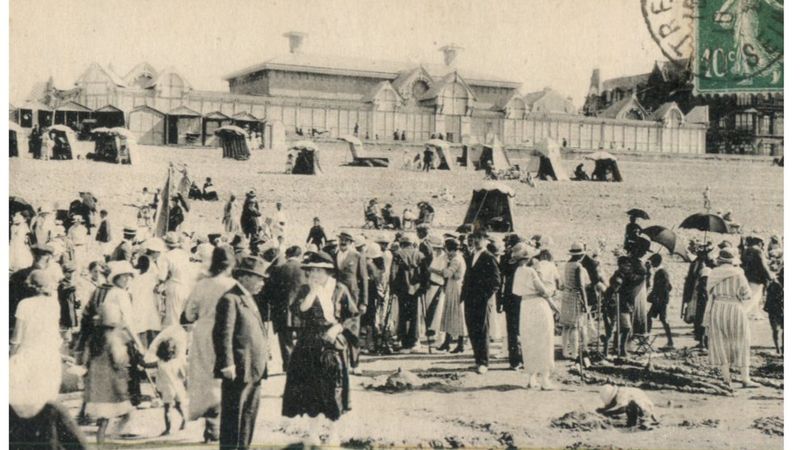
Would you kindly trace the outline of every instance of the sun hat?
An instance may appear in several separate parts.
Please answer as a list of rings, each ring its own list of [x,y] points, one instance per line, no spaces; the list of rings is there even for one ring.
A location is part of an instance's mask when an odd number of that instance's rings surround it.
[[[528,260],[536,256],[536,252],[534,248],[524,243],[518,243],[512,247],[510,258],[510,263],[516,263],[524,260]]]
[[[735,265],[739,263],[738,258],[730,249],[724,248],[719,251],[717,258],[717,264],[721,265],[724,264],[728,264]]]
[[[374,259],[383,257],[384,255],[379,245],[375,242],[371,242],[366,244],[365,254],[366,258]]]
[[[354,245],[357,249],[362,247],[366,245],[367,244],[367,240],[361,235],[355,235],[353,238]]]
[[[135,237],[137,233],[137,229],[133,227],[129,226],[127,226],[123,228],[123,236],[126,237]]]
[[[155,252],[162,253],[166,251],[166,247],[163,240],[157,237],[153,237],[144,241],[142,246],[145,251]]]
[[[38,269],[32,271],[28,276],[26,281],[29,286],[36,290],[46,294],[52,294],[55,290],[58,284],[58,280],[48,271],[43,269]]]
[[[167,233],[163,238],[165,245],[169,248],[173,248],[177,247],[181,245],[181,239],[180,235],[176,232],[172,231]]]
[[[301,268],[306,269],[316,268],[320,268],[330,270],[334,270],[334,265],[332,257],[326,253],[322,252],[307,252],[304,256],[301,264]]]
[[[585,253],[585,249],[583,244],[577,241],[572,243],[570,247],[569,252],[571,255],[582,255]]]
[[[35,254],[41,255],[46,254],[51,254],[51,256],[54,252],[54,248],[50,245],[46,244],[37,244],[30,247],[30,250]]]
[[[107,279],[113,283],[114,279],[118,276],[128,274],[133,276],[136,272],[130,262],[126,261],[112,261],[108,263],[109,275]]]
[[[267,271],[269,264],[262,258],[255,256],[244,256],[239,262],[234,270],[234,275],[243,274],[255,275],[263,278],[267,278]]]
[[[343,231],[339,233],[338,237],[340,241],[343,240],[347,240],[353,242],[354,242],[354,238],[353,238],[352,234],[346,231]]]

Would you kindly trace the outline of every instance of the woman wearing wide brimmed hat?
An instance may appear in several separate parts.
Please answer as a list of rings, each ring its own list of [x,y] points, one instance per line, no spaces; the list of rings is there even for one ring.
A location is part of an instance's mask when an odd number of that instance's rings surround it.
[[[325,253],[306,253],[301,266],[306,273],[307,284],[302,287],[291,307],[296,315],[302,320],[303,326],[300,330],[297,342],[290,359],[283,398],[282,415],[292,417],[306,414],[312,417],[321,414],[331,420],[336,420],[351,408],[349,391],[350,387],[348,360],[346,353],[350,347],[358,343],[358,307],[349,294],[347,287],[337,282],[333,275],[335,268],[333,259]]]
[[[9,253],[9,269],[11,273],[31,266],[33,262],[33,256],[30,249],[29,242],[29,236],[30,230],[24,217],[21,213],[17,213],[13,216],[10,230]]]
[[[122,419],[116,430],[121,430],[127,422],[132,408],[129,389],[130,369],[129,346],[134,345],[143,350],[136,336],[131,331],[132,306],[128,287],[136,271],[128,261],[113,261],[108,264],[109,272],[108,283],[97,289],[84,312],[81,329],[83,334],[79,343],[79,349],[86,345],[84,356],[88,361],[87,368],[85,397],[87,414],[98,419],[98,429],[97,440],[99,444],[105,440],[106,432],[110,420],[118,417]]]
[[[725,383],[731,388],[730,366],[737,367],[742,375],[742,383],[745,388],[758,387],[759,385],[751,380],[749,375],[750,357],[750,328],[744,305],[751,299],[751,291],[743,270],[737,266],[740,262],[732,250],[724,249],[719,252],[716,262],[717,266],[708,275],[707,289],[709,297],[703,324],[707,328],[709,356],[710,363],[720,368]]]
[[[569,249],[569,259],[564,268],[564,292],[561,299],[560,318],[560,323],[563,329],[563,338],[562,353],[565,358],[570,359],[577,356],[578,346],[578,333],[581,333],[581,342],[586,342],[586,335],[585,331],[587,310],[585,286],[591,282],[588,273],[580,262],[585,254],[584,244],[575,241]]]
[[[539,386],[544,390],[551,390],[550,374],[554,368],[554,314],[558,312],[551,298],[555,293],[555,283],[545,284],[537,271],[531,264],[532,259],[537,255],[537,251],[522,242],[513,247],[510,260],[518,265],[514,273],[512,293],[520,298],[520,340],[524,362],[524,371],[530,376],[528,387],[533,388]],[[536,380],[538,375],[541,381]]]

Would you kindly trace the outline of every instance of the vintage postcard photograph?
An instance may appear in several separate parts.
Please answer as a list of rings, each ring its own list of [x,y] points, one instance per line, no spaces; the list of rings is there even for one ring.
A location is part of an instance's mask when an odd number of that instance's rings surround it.
[[[784,0],[228,0],[9,0],[8,5],[8,198],[8,310],[8,447],[15,449],[351,448],[784,449],[784,83]]]

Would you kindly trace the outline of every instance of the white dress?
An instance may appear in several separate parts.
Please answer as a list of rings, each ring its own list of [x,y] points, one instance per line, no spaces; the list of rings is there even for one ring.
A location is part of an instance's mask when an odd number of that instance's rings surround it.
[[[529,266],[521,266],[515,271],[512,293],[521,297],[520,316],[520,339],[524,363],[524,372],[531,374],[549,372],[554,369],[554,357],[555,345],[553,312],[544,296],[551,295],[553,291],[547,288],[534,268]]]
[[[11,273],[21,269],[32,266],[33,259],[28,242],[29,229],[26,223],[19,224],[13,224],[10,231],[9,254],[9,269]]]
[[[197,271],[190,259],[189,253],[180,248],[169,250],[164,256],[163,261],[166,273],[165,292],[165,310],[162,324],[165,328],[170,325],[180,323],[180,317],[197,275]]]
[[[129,291],[132,298],[132,314],[131,323],[133,327],[132,331],[137,334],[148,331],[157,331],[161,329],[161,316],[159,310],[159,296],[154,291],[158,281],[158,276],[154,267],[147,272],[136,276],[130,281]]]
[[[191,333],[191,340],[188,357],[188,372],[187,376],[189,405],[188,412],[191,421],[201,417],[211,408],[220,404],[221,398],[221,387],[220,380],[214,377],[215,356],[212,333],[215,321],[217,303],[222,296],[236,284],[235,280],[226,276],[218,276],[203,279],[197,282],[187,301],[184,313],[187,320],[194,323]]]
[[[14,358],[35,365],[36,370],[29,370],[28,377],[36,377],[29,380],[30,386],[35,386],[44,401],[52,400],[56,398],[60,390],[62,375],[60,349],[62,342],[59,325],[60,313],[60,307],[56,296],[34,296],[22,300],[17,307],[15,315],[16,320],[15,343],[19,346]]]

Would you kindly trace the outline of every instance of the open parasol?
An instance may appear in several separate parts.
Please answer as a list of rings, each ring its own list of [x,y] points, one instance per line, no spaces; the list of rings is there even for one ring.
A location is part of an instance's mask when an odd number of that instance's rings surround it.
[[[658,243],[672,254],[680,255],[686,262],[690,260],[686,244],[682,238],[673,231],[665,227],[656,225],[657,226],[651,226],[642,230],[642,233],[650,238],[652,242]]]
[[[650,218],[648,214],[648,213],[641,209],[635,208],[629,210],[625,213],[630,216],[631,216],[645,220],[649,220]]]
[[[730,232],[727,222],[721,217],[717,215],[708,213],[697,213],[686,218],[679,226],[679,228],[689,229],[693,229],[706,232],[713,232],[726,234]]]

